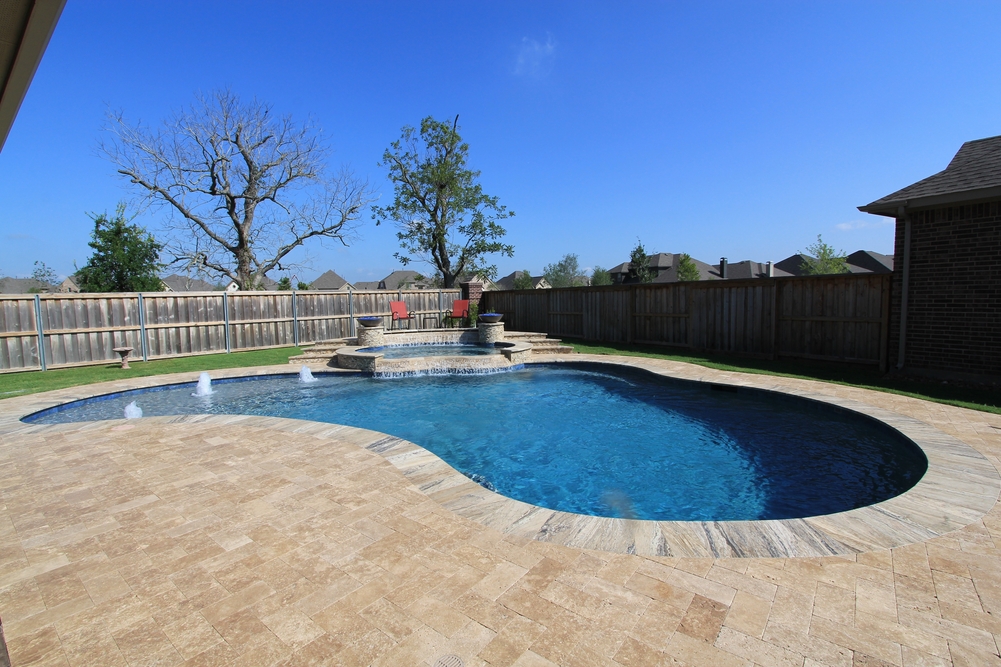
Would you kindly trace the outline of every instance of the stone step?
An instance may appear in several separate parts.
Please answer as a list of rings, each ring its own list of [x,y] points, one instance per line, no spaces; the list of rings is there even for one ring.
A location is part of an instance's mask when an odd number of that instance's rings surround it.
[[[532,351],[533,354],[567,354],[572,353],[574,348],[568,345],[555,345],[551,346],[533,346]]]

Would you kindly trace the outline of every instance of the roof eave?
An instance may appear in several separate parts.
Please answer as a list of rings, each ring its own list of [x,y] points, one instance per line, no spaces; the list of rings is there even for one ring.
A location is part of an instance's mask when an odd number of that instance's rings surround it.
[[[1001,198],[1001,185],[988,188],[982,188],[914,198],[885,201],[880,200],[857,208],[863,212],[896,218],[900,208],[911,209],[926,208],[961,203]]]
[[[3,147],[21,105],[55,28],[65,4],[66,0],[35,0],[26,28],[18,44],[16,56],[4,89],[0,91],[0,150]]]

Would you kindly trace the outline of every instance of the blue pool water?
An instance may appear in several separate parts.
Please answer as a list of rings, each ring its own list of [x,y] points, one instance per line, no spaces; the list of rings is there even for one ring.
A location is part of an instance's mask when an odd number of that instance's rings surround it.
[[[269,415],[353,425],[396,435],[431,450],[454,467],[510,497],[548,508],[592,515],[661,520],[747,520],[803,517],[852,509],[890,498],[913,486],[925,472],[928,463],[919,448],[890,427],[860,415],[804,399],[754,390],[724,391],[702,384],[662,378],[640,371],[585,364],[554,364],[501,374],[478,376],[411,377],[388,380],[356,375],[320,375],[316,383],[304,384],[291,377],[214,383],[215,394],[193,398],[191,384],[149,393],[131,392],[39,414],[28,419],[44,423],[121,418],[126,404],[136,399],[146,416],[194,413]]]
[[[497,355],[501,354],[501,348],[491,345],[465,344],[416,344],[412,345],[395,345],[365,348],[358,350],[360,352],[383,352],[383,359],[392,359],[422,357],[455,356],[476,356]]]

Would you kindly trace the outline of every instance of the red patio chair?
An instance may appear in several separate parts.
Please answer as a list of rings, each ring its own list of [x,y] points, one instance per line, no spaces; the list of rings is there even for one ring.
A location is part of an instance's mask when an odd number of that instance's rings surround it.
[[[392,328],[397,328],[397,323],[404,320],[408,322],[408,330],[410,327],[410,322],[414,320],[416,316],[408,314],[406,305],[404,301],[391,301],[390,303],[392,316]]]
[[[450,315],[446,315],[446,320],[453,325],[456,320],[461,320],[467,318],[469,314],[469,300],[455,300],[452,305],[452,311]]]

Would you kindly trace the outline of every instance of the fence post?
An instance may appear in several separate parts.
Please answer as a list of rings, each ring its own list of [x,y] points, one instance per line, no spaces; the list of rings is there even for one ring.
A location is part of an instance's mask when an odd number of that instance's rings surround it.
[[[443,326],[442,325],[443,316],[443,293],[440,288],[438,291],[438,319],[439,327]]]
[[[293,340],[294,346],[299,347],[299,335],[297,315],[297,292],[292,290],[292,309],[293,331]]]
[[[141,353],[144,362],[148,361],[148,353],[147,334],[145,326],[144,299],[142,293],[138,293],[138,313],[140,329],[141,345]]]
[[[38,354],[40,366],[42,371],[47,370],[44,347],[44,334],[41,316],[40,295],[36,294],[34,297],[34,304],[36,327],[38,339]]]
[[[231,348],[230,325],[228,292],[224,292],[223,295],[224,322],[224,326],[226,349],[226,353],[231,353]]]
[[[628,286],[627,309],[627,344],[633,344],[635,339],[635,308],[636,294],[637,290],[635,285]]]
[[[780,284],[776,279],[772,278],[772,298],[771,309],[772,345],[771,356],[772,360],[777,360],[779,355],[779,331],[778,333],[779,320],[778,313],[780,305],[779,294],[780,288]]]
[[[353,297],[353,291],[351,287],[348,288],[349,314],[349,336],[352,337],[356,336],[356,331],[355,329],[356,325],[354,316]]]

